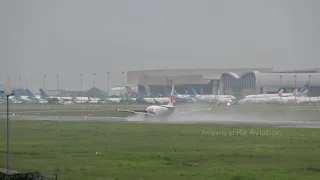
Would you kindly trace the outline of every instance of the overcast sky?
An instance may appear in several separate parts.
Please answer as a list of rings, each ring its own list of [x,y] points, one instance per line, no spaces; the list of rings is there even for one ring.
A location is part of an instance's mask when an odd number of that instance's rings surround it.
[[[96,72],[96,86],[107,90],[107,71],[111,72],[111,85],[121,85],[121,71],[144,69],[169,68],[200,68],[253,67],[302,68],[320,67],[320,0],[314,0],[203,0],[85,0],[0,0],[0,41],[1,75],[0,84],[6,84],[6,78],[10,77],[10,84],[16,86],[18,82],[18,77],[22,76],[21,85],[26,88],[30,87],[30,79],[32,75],[32,89],[43,88],[43,75],[47,73],[47,89],[56,89],[56,74],[60,74],[60,86],[69,89],[80,88],[80,73],[83,73],[83,87],[88,88],[93,86],[93,73]]]

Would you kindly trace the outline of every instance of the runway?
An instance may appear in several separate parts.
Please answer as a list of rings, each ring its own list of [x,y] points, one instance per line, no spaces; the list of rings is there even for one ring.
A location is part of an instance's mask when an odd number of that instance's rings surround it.
[[[10,120],[26,120],[49,121],[68,121],[91,122],[115,122],[138,123],[148,123],[171,124],[191,124],[214,125],[218,125],[241,126],[259,126],[280,127],[284,127],[307,128],[320,128],[320,121],[302,120],[304,121],[288,120],[252,120],[254,119],[249,120],[245,120],[241,119],[237,120],[231,119],[219,119],[215,118],[209,119],[203,119],[195,120],[199,118],[192,119],[183,117],[173,117],[166,120],[157,119],[147,120],[148,121],[137,118],[131,117],[103,117],[81,116],[10,116]],[[0,115],[0,119],[4,119],[7,117],[4,115]]]

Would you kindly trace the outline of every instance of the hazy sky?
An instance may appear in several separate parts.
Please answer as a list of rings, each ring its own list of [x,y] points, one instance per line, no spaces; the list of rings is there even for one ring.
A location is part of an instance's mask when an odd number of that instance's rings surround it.
[[[320,67],[320,0],[314,0],[204,0],[76,0],[0,0],[0,41],[1,75],[0,84],[6,84],[7,77],[11,77],[10,84],[17,85],[18,77],[22,76],[21,85],[26,88],[30,86],[30,77],[32,76],[32,88],[36,89],[43,86],[43,74],[47,73],[47,89],[56,89],[56,74],[60,74],[60,86],[69,89],[80,88],[80,73],[83,73],[83,87],[88,88],[93,86],[93,72],[96,72],[96,86],[103,89],[107,89],[107,71],[111,72],[111,85],[121,84],[121,72],[133,69],[182,68],[268,67],[293,68],[299,68]]]

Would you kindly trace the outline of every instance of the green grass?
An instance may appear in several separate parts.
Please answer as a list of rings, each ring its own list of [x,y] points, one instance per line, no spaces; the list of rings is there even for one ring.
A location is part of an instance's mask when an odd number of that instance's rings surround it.
[[[33,171],[38,170],[44,175],[50,176],[55,170],[59,169],[59,179],[96,180],[106,179],[111,180],[117,179],[122,180],[134,179],[155,180],[180,180],[184,179],[199,180],[211,179],[224,180],[264,180],[269,179],[278,180],[282,179],[299,180],[318,180],[320,176],[320,131],[316,129],[270,128],[261,128],[265,130],[274,131],[278,134],[272,135],[260,134],[256,135],[250,134],[251,129],[258,130],[260,128],[193,125],[188,125],[112,123],[59,122],[49,121],[11,121],[11,151],[10,160],[12,169],[23,171]],[[2,140],[0,144],[1,151],[0,166],[5,167],[5,144]],[[5,135],[5,121],[0,119],[0,134]],[[222,131],[227,134],[215,134]],[[237,134],[238,129],[244,130]]]

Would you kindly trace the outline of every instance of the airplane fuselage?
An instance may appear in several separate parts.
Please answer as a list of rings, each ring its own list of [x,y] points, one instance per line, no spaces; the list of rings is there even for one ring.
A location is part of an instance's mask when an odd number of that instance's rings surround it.
[[[153,105],[146,108],[146,110],[147,112],[151,114],[151,113],[158,116],[169,116],[173,113],[174,109],[173,107],[171,108],[159,106],[155,105]]]

